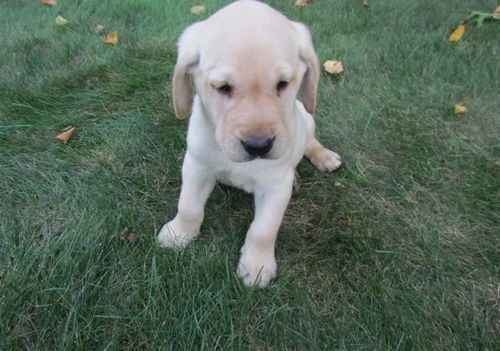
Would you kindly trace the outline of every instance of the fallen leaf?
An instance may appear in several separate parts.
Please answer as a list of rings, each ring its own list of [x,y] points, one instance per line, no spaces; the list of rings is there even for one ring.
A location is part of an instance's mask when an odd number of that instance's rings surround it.
[[[328,60],[324,62],[323,66],[326,72],[333,74],[341,74],[344,70],[343,64],[342,61],[334,60]]]
[[[454,43],[454,42],[458,42],[462,37],[465,32],[465,25],[461,24],[453,31],[449,38],[449,42]]]
[[[40,0],[43,5],[52,6],[58,5],[57,4],[57,0]]]
[[[369,6],[368,1],[369,0],[363,0],[363,5],[364,7],[368,7]]]
[[[303,7],[313,2],[313,0],[296,0],[295,5],[295,6],[299,7]]]
[[[103,25],[97,24],[99,25],[96,25],[95,29],[95,33],[100,34],[103,32],[104,32],[105,28]]]
[[[467,110],[467,109],[463,103],[459,103],[454,105],[454,113],[457,115],[463,114],[468,111]]]
[[[56,139],[60,140],[65,144],[70,140],[76,129],[75,127],[69,126],[56,136]]]
[[[118,32],[116,31],[114,31],[109,33],[103,37],[103,42],[106,44],[116,45],[118,42]]]
[[[69,23],[69,21],[62,16],[60,15],[56,17],[55,21],[56,25],[61,26],[63,26]]]
[[[132,242],[137,240],[137,234],[131,231],[130,231],[128,227],[125,227],[121,232],[119,235],[120,239],[123,240],[127,241]]]
[[[406,201],[412,203],[417,203],[417,197],[416,192],[412,191],[411,191],[406,194]]]
[[[190,11],[192,14],[199,15],[205,12],[205,6],[203,5],[196,5],[192,7],[191,7]]]
[[[137,240],[137,235],[135,233],[131,232],[129,232],[129,233],[122,237],[122,239],[127,241],[132,242]]]
[[[497,6],[493,14],[497,16],[500,16],[500,5],[498,6]]]

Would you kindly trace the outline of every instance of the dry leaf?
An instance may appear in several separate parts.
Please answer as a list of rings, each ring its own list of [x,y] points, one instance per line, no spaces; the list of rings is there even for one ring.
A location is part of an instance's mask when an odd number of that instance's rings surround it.
[[[368,7],[369,6],[368,1],[369,0],[363,0],[363,6]]]
[[[59,133],[56,137],[56,139],[60,140],[65,144],[70,140],[76,129],[75,127],[69,126],[62,131],[64,132]]]
[[[128,232],[130,233],[126,233],[126,235],[123,235],[121,239],[124,240],[131,242],[136,241],[137,239],[137,235],[133,232]]]
[[[334,60],[328,60],[324,62],[323,66],[326,72],[333,74],[341,74],[344,70],[343,64],[342,61]]]
[[[43,5],[52,6],[58,5],[57,4],[57,0],[40,0]]]
[[[500,16],[500,5],[498,6],[497,6],[493,14],[497,16]]]
[[[303,7],[311,3],[312,3],[313,0],[296,0],[295,5],[295,6],[299,7]]]
[[[118,32],[116,31],[114,31],[109,33],[103,37],[103,42],[106,44],[116,45],[118,42]]]
[[[104,32],[105,28],[103,25],[97,24],[99,25],[96,25],[95,29],[95,33],[100,34],[103,32]]]
[[[131,232],[126,236],[126,240],[131,242],[136,240],[137,239],[137,235],[135,233]]]
[[[56,25],[61,26],[63,26],[69,23],[69,21],[64,18],[64,17],[60,15],[56,17],[55,21]]]
[[[119,235],[120,239],[123,240],[127,241],[132,242],[137,240],[137,234],[131,231],[130,231],[128,227],[125,227],[121,232]]]
[[[454,105],[454,112],[456,115],[463,114],[468,111],[467,110],[467,109],[463,103],[459,103]]]
[[[465,32],[465,25],[461,24],[453,31],[449,38],[449,42],[454,43],[454,42],[458,42],[462,37]]]
[[[416,192],[412,191],[411,191],[406,194],[406,201],[412,203],[417,203],[417,196]]]
[[[196,5],[192,7],[190,11],[192,14],[199,15],[205,12],[205,6],[203,5]]]

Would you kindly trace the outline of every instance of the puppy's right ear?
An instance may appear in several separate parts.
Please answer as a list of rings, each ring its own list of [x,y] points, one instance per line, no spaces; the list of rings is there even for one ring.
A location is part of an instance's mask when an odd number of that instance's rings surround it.
[[[192,25],[185,30],[178,41],[178,55],[176,64],[174,70],[172,82],[173,92],[173,101],[175,113],[178,119],[183,119],[190,114],[194,96],[192,78],[191,79],[192,69],[198,64],[199,58],[199,37],[201,22],[199,22]]]
[[[302,80],[301,91],[299,98],[303,103],[307,111],[313,116],[316,109],[317,98],[317,94],[320,72],[319,61],[315,52],[310,32],[306,26],[298,22],[292,22],[297,32],[298,38],[300,59],[305,63],[307,69]]]

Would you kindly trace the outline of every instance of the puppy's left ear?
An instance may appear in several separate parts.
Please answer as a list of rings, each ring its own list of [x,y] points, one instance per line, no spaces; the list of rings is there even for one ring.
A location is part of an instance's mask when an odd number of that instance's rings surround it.
[[[177,119],[185,119],[189,113],[190,115],[194,94],[193,85],[191,76],[193,68],[198,64],[199,58],[199,38],[201,22],[197,22],[186,29],[182,34],[178,42],[178,54],[177,61],[175,66],[172,80],[173,98],[174,109]]]
[[[297,22],[292,22],[296,30],[299,44],[299,51],[300,59],[306,64],[307,68],[303,78],[300,93],[299,100],[301,100],[308,112],[313,115],[316,109],[317,99],[317,92],[320,74],[320,68],[318,59],[316,54],[314,48],[309,30],[304,24]]]

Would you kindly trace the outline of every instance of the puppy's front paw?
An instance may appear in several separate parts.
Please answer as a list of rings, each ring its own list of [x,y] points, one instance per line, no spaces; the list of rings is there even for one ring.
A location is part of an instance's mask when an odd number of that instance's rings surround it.
[[[277,273],[277,264],[273,254],[266,254],[260,253],[255,250],[248,250],[243,247],[237,271],[238,276],[242,279],[245,285],[249,287],[254,286],[262,288],[266,287],[270,282],[270,281],[276,277]]]
[[[197,233],[187,233],[181,229],[174,219],[163,226],[158,235],[158,241],[161,247],[168,248],[178,249],[182,249],[186,247],[197,235]]]
[[[321,171],[325,171],[330,172],[335,170],[339,168],[342,163],[340,155],[326,148],[322,148],[322,149],[314,153],[310,158],[311,162]]]

